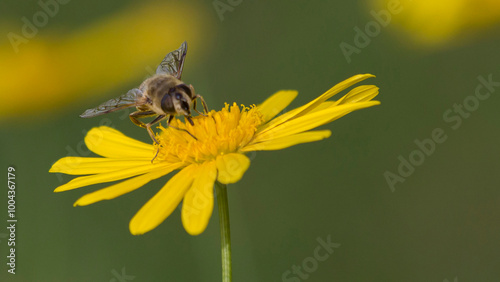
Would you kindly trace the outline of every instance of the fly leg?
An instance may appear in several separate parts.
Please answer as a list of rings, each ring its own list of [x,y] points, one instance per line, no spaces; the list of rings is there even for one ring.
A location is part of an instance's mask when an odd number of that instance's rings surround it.
[[[151,138],[155,143],[155,144],[159,144],[159,142],[157,141],[151,128],[151,126],[157,123],[166,117],[166,115],[159,115],[152,121],[148,123],[145,123],[137,119],[140,118],[149,117],[154,115],[158,115],[154,112],[152,111],[148,111],[140,112],[142,111],[137,111],[135,112],[130,114],[129,116],[132,122],[137,125],[143,128],[146,128]],[[157,156],[159,152],[159,146],[158,148],[155,155],[151,161],[152,164],[154,160]]]
[[[197,113],[201,115],[206,116],[206,113],[208,113],[208,108],[206,103],[201,95],[197,94],[194,99],[193,102],[193,108]],[[196,109],[197,102],[197,98],[200,98],[201,101],[204,109],[205,114],[200,112]]]
[[[147,127],[148,132],[156,144],[160,145],[159,144],[156,140],[154,136],[152,129],[151,131],[151,126],[159,122],[165,118],[167,116],[165,115],[160,115],[157,117],[152,121],[146,124],[146,129]],[[151,161],[152,164],[154,160],[157,156],[159,152],[159,146],[158,147],[155,155]]]
[[[171,121],[173,120],[174,116],[175,115],[170,115],[170,116],[167,122],[167,125],[172,128],[178,130],[183,131],[187,133],[196,140],[198,140],[197,138],[188,131],[186,129],[182,129],[177,127],[175,127],[171,125]],[[185,116],[191,124],[192,125],[194,125],[193,121],[191,120],[189,116]]]
[[[150,126],[159,121],[165,117],[164,115],[160,115],[156,119],[149,123],[145,123],[137,119],[139,118],[143,118],[150,117],[158,114],[152,111],[137,111],[132,113],[129,116],[132,122],[138,126],[143,127],[141,128],[146,128],[152,140],[157,144],[159,144],[158,143]]]

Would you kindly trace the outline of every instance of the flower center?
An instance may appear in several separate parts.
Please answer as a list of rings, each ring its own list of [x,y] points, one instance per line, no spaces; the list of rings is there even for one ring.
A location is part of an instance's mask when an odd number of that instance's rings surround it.
[[[263,121],[263,117],[256,106],[246,107],[242,105],[241,108],[234,102],[232,106],[226,105],[222,110],[217,112],[213,110],[205,116],[200,115],[192,119],[194,123],[193,127],[190,123],[185,123],[175,118],[171,123],[171,127],[166,128],[160,125],[161,132],[156,137],[159,143],[159,150],[157,158],[160,161],[192,163],[197,163],[215,159],[217,156],[229,153],[236,152],[251,141],[258,127]]]

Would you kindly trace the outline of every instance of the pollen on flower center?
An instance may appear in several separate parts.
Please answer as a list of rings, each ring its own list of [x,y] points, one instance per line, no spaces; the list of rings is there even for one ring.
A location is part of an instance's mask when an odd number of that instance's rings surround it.
[[[248,107],[242,105],[241,109],[235,102],[232,106],[226,105],[222,110],[217,112],[213,110],[205,116],[200,115],[193,118],[194,125],[182,122],[177,119],[172,120],[171,127],[164,127],[160,125],[161,132],[157,134],[157,139],[159,143],[159,150],[158,155],[155,161],[181,162],[188,163],[196,163],[214,159],[216,157],[227,153],[238,152],[240,148],[244,146],[251,141],[258,127],[263,121],[263,117],[256,106]],[[197,138],[196,139],[191,136],[183,130],[186,130]]]

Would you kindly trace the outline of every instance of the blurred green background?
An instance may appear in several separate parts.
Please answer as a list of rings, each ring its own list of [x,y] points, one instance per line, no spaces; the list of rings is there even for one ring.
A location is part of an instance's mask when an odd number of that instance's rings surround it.
[[[251,153],[252,165],[241,181],[228,187],[232,233],[234,281],[498,281],[500,258],[499,125],[500,87],[495,86],[490,97],[481,101],[473,98],[480,76],[500,82],[500,29],[497,24],[498,4],[488,1],[475,5],[491,12],[489,21],[478,23],[473,17],[451,16],[452,4],[414,8],[403,0],[400,12],[392,15],[386,26],[373,24],[368,43],[356,45],[357,27],[362,30],[375,20],[372,11],[380,13],[388,8],[382,1],[182,1],[149,2],[76,0],[58,6],[58,10],[27,42],[19,44],[16,52],[7,35],[12,32],[22,36],[23,16],[32,21],[35,14],[44,10],[37,1],[3,1],[0,5],[1,42],[0,49],[0,93],[2,100],[0,152],[3,172],[0,205],[3,225],[7,226],[7,166],[15,166],[17,190],[16,275],[7,274],[7,229],[1,228],[0,281],[121,281],[123,271],[134,281],[221,281],[219,224],[215,210],[206,232],[193,238],[183,230],[179,209],[155,230],[141,236],[132,236],[127,228],[131,218],[171,176],[161,178],[136,191],[113,200],[76,208],[71,206],[80,196],[108,185],[97,185],[57,194],[53,190],[73,177],[47,173],[52,163],[67,155],[91,156],[82,141],[86,130],[105,123],[139,140],[150,142],[145,130],[133,125],[122,111],[90,120],[77,117],[86,109],[139,85],[165,54],[187,40],[190,46],[182,78],[204,96],[211,109],[220,109],[225,102],[259,103],[279,89],[296,89],[300,93],[291,108],[306,103],[340,81],[359,73],[371,73],[378,76],[363,83],[380,86],[380,106],[356,112],[324,127],[333,131],[332,138],[279,151]],[[405,180],[390,187],[383,173],[398,174],[399,156],[407,160],[418,148],[414,141],[428,139],[438,127],[448,136]],[[442,116],[465,100],[470,111],[455,130]],[[312,262],[319,238],[341,244],[323,261]],[[456,29],[439,33],[427,41],[424,28],[416,39],[411,36],[424,22],[429,29],[445,26],[445,17]],[[357,49],[348,62],[340,46],[342,41]],[[465,15],[477,13],[484,19],[487,13],[465,8]],[[303,276],[293,273],[294,265],[302,267]],[[418,11],[433,11],[434,17]]]

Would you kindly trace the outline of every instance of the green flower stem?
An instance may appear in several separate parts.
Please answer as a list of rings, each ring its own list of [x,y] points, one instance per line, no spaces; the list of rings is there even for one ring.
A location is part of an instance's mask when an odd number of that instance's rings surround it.
[[[227,194],[227,186],[216,181],[216,186],[217,198],[219,215],[221,238],[221,246],[222,268],[222,282],[232,282],[231,252],[230,228],[229,215],[228,201]]]

